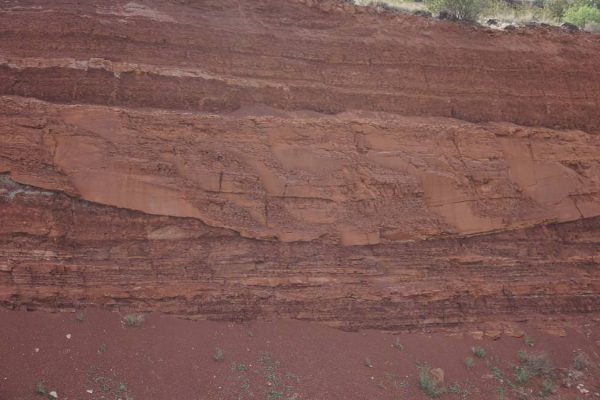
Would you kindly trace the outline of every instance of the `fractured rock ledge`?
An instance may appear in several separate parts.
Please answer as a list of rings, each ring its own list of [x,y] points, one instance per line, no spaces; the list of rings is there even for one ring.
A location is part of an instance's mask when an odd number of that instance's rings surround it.
[[[195,218],[211,226],[234,230],[247,237],[279,240],[284,242],[322,240],[345,245],[359,245],[423,239],[444,235],[466,235],[531,226],[542,223],[571,221],[600,215],[600,137],[580,131],[557,131],[544,128],[527,128],[505,123],[475,124],[440,118],[402,117],[388,114],[346,113],[335,116],[263,115],[242,116],[139,111],[97,106],[64,106],[17,98],[0,98],[4,146],[0,152],[0,172],[10,172],[16,181],[43,188],[62,191],[93,202],[159,215]]]

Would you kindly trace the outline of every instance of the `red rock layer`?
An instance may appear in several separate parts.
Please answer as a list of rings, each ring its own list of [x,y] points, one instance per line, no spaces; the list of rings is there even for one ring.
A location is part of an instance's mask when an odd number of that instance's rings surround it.
[[[0,208],[3,224],[0,234],[0,300],[4,306],[50,309],[96,304],[108,307],[131,307],[140,310],[156,310],[195,317],[215,319],[290,318],[318,320],[346,328],[369,327],[404,329],[419,327],[442,327],[477,321],[525,319],[532,316],[600,312],[600,285],[598,248],[600,244],[599,218],[465,238],[447,238],[372,246],[341,246],[321,241],[292,243],[244,238],[229,230],[208,227],[195,219],[159,216],[101,205],[15,183],[4,175]]]
[[[533,313],[560,315],[600,311],[597,252],[600,240],[600,41],[597,36],[540,30],[505,33],[395,14],[373,15],[363,9],[336,2],[254,1],[57,3],[52,5],[25,1],[2,8],[0,43],[0,301],[3,305],[50,308],[94,304],[152,309],[207,318],[300,318],[322,320],[335,325],[398,328],[454,324],[497,318],[522,318]]]

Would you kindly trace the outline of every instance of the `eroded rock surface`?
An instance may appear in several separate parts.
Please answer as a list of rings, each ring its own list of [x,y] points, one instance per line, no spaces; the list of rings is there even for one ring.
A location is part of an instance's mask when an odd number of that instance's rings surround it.
[[[128,306],[210,318],[299,318],[321,320],[335,325],[398,328],[455,324],[497,318],[513,319],[541,313],[561,315],[600,311],[599,263],[600,221],[600,38],[545,29],[507,33],[395,14],[377,14],[336,1],[204,1],[200,2],[103,2],[51,5],[24,1],[1,8],[0,72],[0,301],[6,306],[54,308],[93,303],[113,307]]]

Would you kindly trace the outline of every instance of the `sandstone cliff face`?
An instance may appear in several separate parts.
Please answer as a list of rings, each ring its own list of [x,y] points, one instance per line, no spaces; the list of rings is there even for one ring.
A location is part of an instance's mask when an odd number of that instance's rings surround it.
[[[498,318],[520,318],[539,313],[559,315],[600,311],[600,165],[600,38],[590,35],[573,35],[551,30],[495,32],[404,15],[374,15],[341,2],[267,1],[101,2],[86,5],[21,2],[1,10],[0,52],[0,302],[9,307],[57,308],[90,304],[164,311],[204,318],[299,318],[321,320],[338,326],[401,328],[454,324]]]

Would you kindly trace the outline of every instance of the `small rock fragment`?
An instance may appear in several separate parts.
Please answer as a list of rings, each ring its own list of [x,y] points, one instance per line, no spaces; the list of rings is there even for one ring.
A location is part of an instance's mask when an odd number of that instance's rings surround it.
[[[524,336],[525,332],[521,329],[515,326],[506,326],[504,330],[504,334],[507,336],[516,338],[520,338]]]
[[[570,33],[574,33],[579,31],[578,25],[577,27],[576,25],[566,22],[561,25],[561,28],[565,30]]]
[[[585,388],[583,384],[581,383],[576,386],[576,387],[582,395],[583,394],[588,394],[589,392],[589,390]]]
[[[440,384],[444,382],[445,376],[444,370],[441,368],[434,368],[430,370],[430,374],[437,384]]]
[[[66,334],[66,338],[69,339],[71,338],[71,334]]]
[[[484,332],[482,331],[472,331],[474,332],[470,332],[470,334],[473,338],[474,339],[478,340],[482,340],[484,336]]]
[[[544,330],[549,334],[553,336],[564,337],[568,336],[566,331],[563,327],[555,326],[549,326],[551,327],[546,327]]]
[[[493,340],[497,340],[500,339],[502,332],[503,331],[497,330],[487,330],[489,331],[485,331],[485,335]]]

